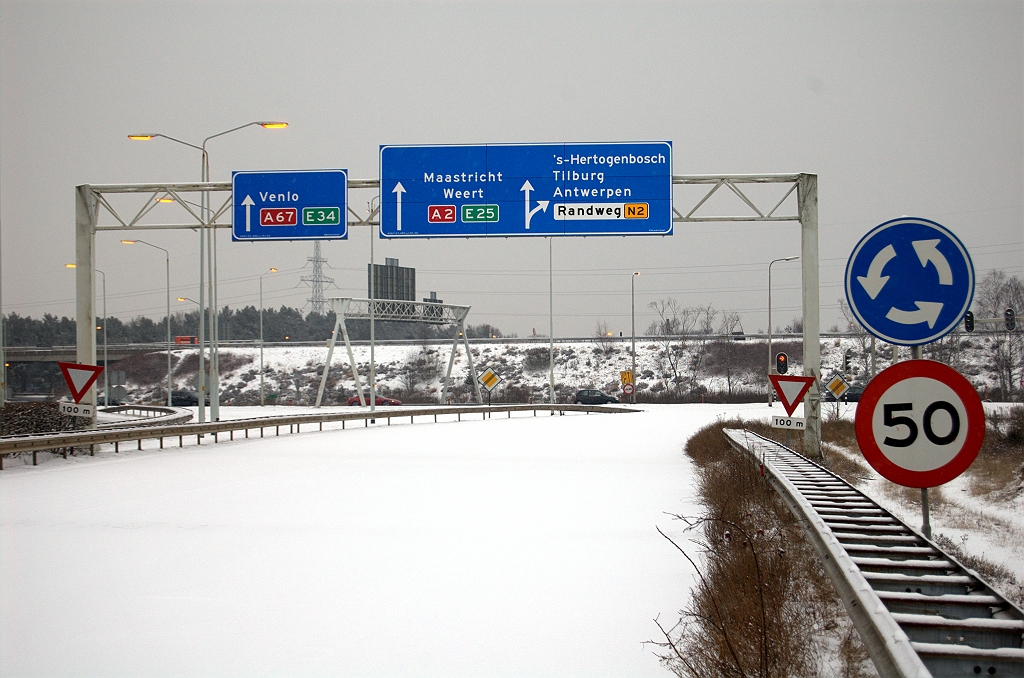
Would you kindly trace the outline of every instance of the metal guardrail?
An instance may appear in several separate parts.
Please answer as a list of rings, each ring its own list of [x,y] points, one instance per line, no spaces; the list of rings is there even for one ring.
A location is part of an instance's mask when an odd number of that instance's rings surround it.
[[[813,546],[840,595],[881,677],[938,678],[974,675],[1024,676],[1024,612],[985,583],[977,573],[967,568],[841,478],[777,442],[746,430],[724,429],[725,438],[734,448],[746,453],[763,466],[771,484],[804,527]]]
[[[115,449],[124,442],[137,442],[140,450],[143,440],[159,439],[162,450],[165,438],[179,437],[179,445],[183,445],[184,438],[194,436],[199,445],[205,435],[213,435],[215,444],[220,434],[228,434],[233,441],[235,432],[244,431],[247,438],[250,430],[260,430],[262,436],[265,429],[274,428],[277,435],[284,426],[289,426],[289,432],[301,432],[301,425],[318,425],[321,431],[324,423],[339,422],[360,421],[369,422],[378,419],[386,419],[389,426],[392,419],[409,417],[412,423],[416,417],[433,416],[436,423],[438,415],[455,415],[459,421],[466,415],[481,414],[484,420],[496,413],[507,413],[510,419],[512,412],[549,412],[561,415],[567,412],[600,413],[633,413],[639,410],[601,405],[566,405],[534,404],[530,405],[455,406],[414,408],[365,410],[264,417],[189,424],[184,423],[135,427],[108,428],[73,432],[0,437],[0,471],[3,457],[54,449],[87,448],[94,453],[94,446],[100,444],[115,444]]]

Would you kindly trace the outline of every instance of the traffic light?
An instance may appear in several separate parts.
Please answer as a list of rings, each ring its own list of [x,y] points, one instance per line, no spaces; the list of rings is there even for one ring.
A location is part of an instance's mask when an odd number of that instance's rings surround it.
[[[850,373],[851,356],[848,350],[844,355],[844,373]]]
[[[788,370],[788,358],[787,353],[781,352],[776,355],[776,372],[779,374],[786,374]]]
[[[1015,311],[1011,308],[1007,308],[1004,313],[1005,328],[1009,331],[1013,331],[1016,327],[1015,322]]]
[[[975,324],[974,320],[974,316],[973,312],[969,311],[965,313],[964,320],[964,327],[967,332],[973,332]]]

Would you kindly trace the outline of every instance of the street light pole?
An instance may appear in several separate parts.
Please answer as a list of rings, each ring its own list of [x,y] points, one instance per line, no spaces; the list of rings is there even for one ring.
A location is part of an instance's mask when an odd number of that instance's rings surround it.
[[[271,267],[259,275],[259,302],[260,346],[260,406],[264,407],[264,345],[263,322],[263,283],[262,285],[263,276],[267,273],[277,272],[278,269]]]
[[[170,303],[170,280],[169,253],[166,249],[142,240],[134,240],[122,239],[120,243],[129,245],[142,244],[163,251],[165,255],[166,273],[166,332],[167,354],[167,403],[168,407],[172,407],[172,369],[171,346]]]
[[[790,256],[790,257],[775,259],[770,262],[768,268],[768,375],[773,374],[775,366],[772,353],[772,330],[771,277],[771,268],[773,264],[782,261],[790,261],[799,259],[799,256]],[[774,391],[770,384],[768,390],[768,406],[772,408]]]
[[[209,307],[212,311],[209,316],[210,336],[210,368],[211,420],[219,420],[219,384],[218,333],[216,251],[215,227],[211,229],[208,191],[202,191],[200,210],[203,217],[203,224],[200,230],[200,286],[199,301],[200,327],[199,377],[200,403],[197,420],[201,423],[205,421],[205,395],[206,391],[204,353],[204,333],[203,326],[205,271],[209,267]],[[163,134],[142,134],[128,135],[130,140],[146,141],[159,137],[199,150],[202,154],[201,179],[203,183],[209,182],[209,157],[205,146],[210,140],[248,127],[257,125],[267,129],[281,129],[288,126],[288,122],[278,121],[253,121],[210,136],[203,140],[202,145],[197,145]],[[205,247],[209,247],[209,265],[205,259]]]
[[[640,272],[634,272],[631,277],[631,314],[632,368],[633,392],[631,394],[631,403],[636,404],[636,369],[635,330],[635,281],[636,277],[640,276]]]

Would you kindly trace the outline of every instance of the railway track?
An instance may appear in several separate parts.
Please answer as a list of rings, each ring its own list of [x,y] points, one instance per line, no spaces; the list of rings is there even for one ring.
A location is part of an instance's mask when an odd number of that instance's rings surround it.
[[[731,446],[752,456],[795,515],[801,521],[854,622],[880,675],[912,678],[990,676],[1024,677],[1024,612],[983,581],[979,574],[969,569],[839,477],[779,443],[749,431],[726,428],[725,435]]]

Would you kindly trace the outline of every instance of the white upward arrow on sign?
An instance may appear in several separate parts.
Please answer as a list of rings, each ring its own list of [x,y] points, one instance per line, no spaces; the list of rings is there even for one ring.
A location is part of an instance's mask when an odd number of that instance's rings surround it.
[[[251,227],[251,215],[250,211],[251,207],[255,205],[254,201],[252,200],[251,196],[247,195],[241,204],[246,207],[246,231],[250,233]]]

